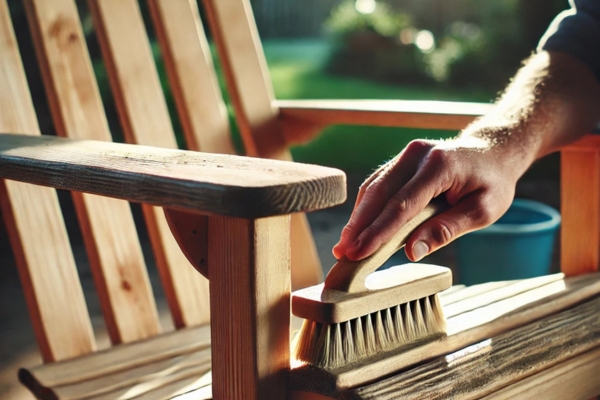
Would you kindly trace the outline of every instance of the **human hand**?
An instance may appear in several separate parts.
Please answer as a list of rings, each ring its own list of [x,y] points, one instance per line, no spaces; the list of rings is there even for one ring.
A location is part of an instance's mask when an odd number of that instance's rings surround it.
[[[441,214],[429,220],[416,229],[407,240],[405,250],[409,259],[416,261],[466,233],[486,226],[497,220],[509,207],[514,196],[516,181],[530,164],[509,147],[474,137],[460,137],[449,141],[433,140],[417,140],[412,142],[396,157],[380,168],[364,182],[360,189],[350,221],[342,231],[340,242],[332,249],[337,259],[345,255],[351,260],[359,260],[371,255],[399,229],[417,214],[435,197],[444,196],[450,208]]]

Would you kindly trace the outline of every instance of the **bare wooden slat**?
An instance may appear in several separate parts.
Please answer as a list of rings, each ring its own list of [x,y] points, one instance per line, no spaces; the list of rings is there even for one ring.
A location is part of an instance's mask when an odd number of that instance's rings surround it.
[[[146,268],[129,204],[124,201],[74,192],[73,197],[76,206],[89,259],[109,334],[113,343],[129,342],[152,336],[160,332],[157,311]],[[41,68],[57,132],[61,136],[73,138],[111,141],[111,136],[89,57],[76,6],[73,0],[27,0],[26,5]]]
[[[337,391],[366,384],[382,377],[387,374],[435,357],[444,355],[526,324],[569,308],[600,293],[600,282],[598,273],[557,281],[467,312],[448,319],[448,336],[434,342],[405,347],[389,353],[386,358],[378,359],[363,366],[350,369],[342,367],[325,372],[325,371],[298,366],[292,370],[292,387],[298,391],[311,391],[326,395],[335,396]]]
[[[36,337],[43,359],[47,362],[65,359],[88,353],[96,349],[88,313],[56,194],[52,189],[33,186],[11,181],[2,181],[0,191],[0,201],[17,264]],[[0,0],[0,131],[39,136],[40,133],[12,26],[6,1]],[[59,317],[62,323],[55,323]]]
[[[137,145],[97,141],[75,140],[44,136],[31,136],[0,134],[0,176],[12,179],[70,190],[76,190],[105,195],[134,201],[211,214],[248,218],[252,218],[327,208],[345,200],[345,176],[343,172],[335,169],[312,165],[244,157],[166,149]]]
[[[443,303],[444,307],[444,312],[447,318],[450,318],[474,310],[501,300],[515,296],[522,293],[527,292],[554,282],[564,279],[564,274],[555,274],[544,276],[514,281],[512,284],[505,285],[491,286],[484,284],[482,286],[487,287],[487,290],[480,292],[475,296],[465,298],[461,300],[450,303]]]
[[[282,399],[287,397],[290,356],[290,287],[289,216],[282,216],[255,220],[215,217],[209,218],[209,256],[212,260],[209,266],[211,299],[213,366],[213,395],[216,400],[257,400]]]
[[[511,285],[515,283],[515,281],[500,281],[496,282],[488,282],[467,287],[463,287],[460,289],[455,289],[450,292],[448,291],[458,286],[455,286],[439,294],[443,305],[448,305],[471,297],[475,297],[480,294],[498,288]]]
[[[146,392],[153,392],[169,383],[193,376],[198,377],[211,370],[211,351],[208,347],[201,350],[196,350],[190,353],[162,360],[106,375],[102,375],[97,377],[68,385],[64,385],[52,388],[52,392],[61,400],[74,400],[91,397],[125,398],[123,393],[130,397],[134,397]]]
[[[136,368],[205,349],[210,348],[210,326],[204,325],[198,327],[182,329],[177,331],[165,333],[146,340],[120,345],[75,359],[44,365],[29,369],[23,369],[19,371],[19,378],[31,387],[48,388],[79,383],[88,380],[108,376],[116,373],[128,371]]]
[[[172,127],[161,88],[137,1],[133,0],[105,0],[101,1],[88,1],[94,20],[125,137],[128,142],[170,148],[177,148]],[[191,326],[204,323],[209,320],[208,294],[208,282],[191,267],[179,248],[169,229],[162,210],[149,206],[143,206],[150,239],[153,245],[154,254],[174,321],[177,327]]]
[[[212,399],[210,384],[207,386],[207,380],[210,380],[210,371],[206,375],[188,375],[186,378],[182,373],[181,378],[169,382],[165,382],[162,386],[137,397],[135,397],[135,400],[143,400],[170,399],[174,396],[187,392],[196,388],[201,387],[202,392],[194,400]],[[110,397],[105,400],[113,400]]]
[[[244,142],[246,155],[280,159],[291,159],[277,121],[278,111],[273,103],[274,93],[268,72],[266,61],[250,5],[249,0],[205,0],[204,3],[227,82],[228,89],[236,113],[236,117]]]
[[[501,335],[493,337],[477,344],[413,369],[407,372],[343,394],[341,399],[373,399],[384,400],[401,398],[406,399],[445,399],[449,398],[462,399],[478,399],[522,379],[600,346],[600,320],[597,313],[600,308],[600,299],[596,298],[584,304]],[[564,395],[558,398],[576,398],[563,387],[553,387]],[[525,398],[522,392],[513,392],[514,395]],[[579,377],[576,381],[586,382]]]
[[[279,112],[274,101],[274,94],[267,67],[266,61],[249,0],[205,0],[204,4],[225,76],[230,97],[235,110],[236,118],[242,137],[247,155],[285,160],[291,160],[291,155],[288,149],[278,120]],[[298,214],[292,216],[291,230],[292,240],[292,279],[295,290],[322,282],[322,268],[306,216]]]
[[[149,4],[160,43],[174,98],[176,102],[188,149],[198,151],[228,154],[236,154],[230,138],[230,130],[227,112],[219,87],[209,46],[204,33],[198,10],[197,2],[192,0],[173,1],[169,0],[149,0]]]
[[[467,287],[463,284],[457,284],[459,285],[454,285],[451,287],[439,293],[440,298],[444,299],[445,298],[450,295],[463,290]]]
[[[566,275],[571,276],[598,270],[600,263],[600,138],[596,135],[588,135],[572,145],[568,146],[561,151],[561,269]]]
[[[329,125],[342,124],[416,128],[430,129],[459,130],[464,128],[477,117],[489,112],[493,104],[454,102],[432,101],[383,100],[279,100],[275,103],[280,112],[287,142],[291,144],[307,142],[319,133],[321,129]],[[302,129],[296,129],[295,125],[305,126],[309,127],[308,132]]]

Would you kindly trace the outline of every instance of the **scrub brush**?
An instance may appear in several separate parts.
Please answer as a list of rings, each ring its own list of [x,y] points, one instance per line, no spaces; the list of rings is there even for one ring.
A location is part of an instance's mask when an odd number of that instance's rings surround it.
[[[426,264],[407,264],[372,273],[403,247],[408,237],[418,225],[447,208],[442,202],[436,201],[431,203],[371,256],[356,262],[343,257],[332,268],[323,284],[296,291],[292,295],[292,314],[305,319],[301,329],[295,339],[294,350],[296,359],[323,369],[333,369],[353,363],[367,362],[407,345],[418,342],[436,339],[446,334],[446,324],[439,298],[437,294],[451,286],[453,276],[448,268]]]

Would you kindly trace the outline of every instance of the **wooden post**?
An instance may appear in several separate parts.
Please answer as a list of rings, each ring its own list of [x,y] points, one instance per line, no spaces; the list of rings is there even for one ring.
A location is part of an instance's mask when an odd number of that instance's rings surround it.
[[[213,399],[276,400],[287,398],[288,377],[290,366],[289,344],[290,314],[290,215],[251,220],[227,217],[209,217],[208,254],[211,312]]]
[[[600,135],[589,135],[574,144],[563,149],[561,153],[561,212],[562,216],[561,237],[561,270],[568,276],[577,275],[597,271],[600,263]]]

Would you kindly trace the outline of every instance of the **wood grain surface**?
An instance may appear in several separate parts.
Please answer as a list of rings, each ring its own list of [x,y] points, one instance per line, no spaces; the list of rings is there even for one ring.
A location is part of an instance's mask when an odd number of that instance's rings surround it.
[[[591,399],[600,393],[600,381],[597,374],[600,369],[600,346],[592,350],[576,356],[547,369],[514,383],[483,398],[485,400],[510,400],[518,397],[525,398],[538,398],[546,400],[562,400],[567,399],[580,400]]]
[[[213,361],[213,395],[215,400],[277,400],[286,398],[288,389],[290,358],[290,270],[289,215],[253,220],[223,217],[209,217],[209,254],[211,261],[209,265],[211,304],[211,318]]]
[[[311,165],[252,158],[164,149],[143,146],[91,141],[79,141],[50,137],[32,137],[2,134],[0,138],[0,164],[3,177],[42,185],[105,195],[140,202],[212,214],[249,218],[316,210],[341,203],[345,198],[345,177],[342,171]]]
[[[235,111],[235,117],[242,137],[245,155],[283,160],[291,160],[291,154],[281,129],[278,111],[266,61],[249,0],[203,0],[204,7],[217,48],[221,65],[224,73],[228,93]],[[306,216],[296,213],[292,218],[291,234],[292,238],[292,280],[294,289],[299,289],[322,282],[322,267]]]
[[[469,303],[471,307],[464,307],[471,310],[448,318],[448,335],[434,342],[403,347],[396,352],[391,352],[376,362],[350,369],[342,367],[328,372],[296,364],[292,371],[292,388],[299,391],[312,391],[325,395],[334,396],[342,390],[363,385],[381,378],[389,374],[438,356],[442,356],[522,326],[536,320],[565,310],[600,293],[600,275],[596,273],[572,278],[540,280],[526,291],[516,291],[509,285],[495,289],[501,292],[495,292],[496,300],[490,303],[489,298],[482,296],[482,307],[473,307],[479,296],[469,297],[461,301]],[[461,305],[457,302],[454,308],[461,309]],[[522,284],[517,280],[516,285]]]
[[[73,198],[86,247],[87,253],[110,338],[113,343],[124,343],[149,337],[161,332],[156,306],[130,206],[127,201],[74,192]],[[26,0],[26,4],[30,23],[49,102],[58,135],[75,139],[112,140],[104,110],[89,56],[76,5],[72,0]]]
[[[138,2],[133,0],[119,0],[89,1],[90,8],[125,138],[126,142],[174,149],[177,148],[175,137],[144,23]],[[208,284],[205,278],[196,273],[187,260],[170,231],[162,209],[147,204],[142,206],[154,256],[175,326],[179,328],[205,323],[209,320],[208,291]]]
[[[199,15],[197,2],[190,0],[175,1],[169,0],[149,0],[149,4],[157,34],[161,47],[170,83],[185,137],[187,149],[191,150],[227,154],[236,154],[231,140],[229,121],[225,104],[218,83],[210,50]]]
[[[71,360],[43,365],[28,369],[20,369],[19,374],[20,380],[35,393],[53,393],[62,399],[75,399],[91,396],[106,396],[116,398],[123,395],[123,390],[128,389],[133,393],[136,386],[149,386],[154,389],[174,380],[178,380],[177,375],[192,368],[196,377],[201,376],[201,371],[210,368],[210,326],[204,326],[189,328],[167,333],[148,339],[113,347]]]
[[[401,398],[406,399],[477,399],[517,382],[525,377],[535,374],[600,346],[600,319],[597,314],[600,307],[600,299],[596,298],[586,303],[500,335],[491,338],[393,377],[362,388],[350,390],[341,395],[339,399],[373,399],[384,400]],[[583,398],[554,383],[546,381],[543,385],[548,385],[561,392],[564,399]],[[512,391],[513,395],[523,398],[523,393]]]
[[[47,362],[67,359],[94,351],[96,346],[89,317],[57,196],[53,189],[30,185],[3,179],[0,183],[0,198],[3,214],[16,262],[35,335],[43,360]],[[0,0],[0,131],[29,135],[39,135],[40,133],[10,17],[8,5],[5,0]],[[60,325],[56,323],[58,317],[61,321]]]
[[[290,160],[291,156],[281,132],[278,119],[278,110],[273,102],[275,98],[263,50],[249,0],[204,0],[204,5],[219,55],[231,100],[235,110],[235,115],[247,155],[286,160]]]

